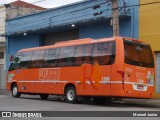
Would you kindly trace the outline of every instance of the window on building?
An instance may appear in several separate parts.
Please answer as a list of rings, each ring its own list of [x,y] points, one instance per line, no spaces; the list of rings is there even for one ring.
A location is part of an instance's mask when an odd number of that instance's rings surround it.
[[[0,52],[0,59],[4,59],[4,52]]]

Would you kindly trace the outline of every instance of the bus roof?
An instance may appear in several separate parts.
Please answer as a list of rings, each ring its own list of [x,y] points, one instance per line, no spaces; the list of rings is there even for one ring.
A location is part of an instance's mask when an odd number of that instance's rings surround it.
[[[36,50],[40,50],[52,48],[56,48],[60,47],[69,46],[77,45],[86,44],[98,42],[109,41],[111,41],[115,39],[114,37],[110,37],[112,38],[108,38],[96,39],[97,40],[89,38],[81,39],[67,41],[57,42],[53,45],[45,46],[37,47],[22,49],[17,52],[24,52],[30,51],[34,50],[32,51]]]
[[[109,38],[108,38],[96,39],[97,40],[89,38],[81,39],[67,41],[57,42],[53,45],[45,46],[37,47],[22,49],[17,52],[24,52],[31,51],[34,50],[32,51],[36,50],[40,50],[52,48],[56,48],[60,47],[69,46],[77,45],[86,44],[98,42],[111,41],[116,39],[114,38],[123,38],[134,41],[141,42],[141,41],[131,38],[123,37],[111,37]]]

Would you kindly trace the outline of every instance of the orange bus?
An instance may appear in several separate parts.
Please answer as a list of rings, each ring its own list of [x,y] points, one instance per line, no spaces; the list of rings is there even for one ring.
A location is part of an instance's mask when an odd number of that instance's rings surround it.
[[[9,68],[6,83],[7,81],[7,89],[12,92],[12,97],[20,97],[21,94],[33,94],[40,95],[41,99],[47,99],[49,95],[61,95],[65,96],[66,101],[70,103],[75,103],[78,96],[85,97],[93,97],[96,103],[101,103],[109,99],[116,97],[120,98],[124,97],[135,98],[152,98],[154,93],[155,73],[154,63],[153,56],[150,45],[135,39],[122,37],[114,37],[112,38],[106,38],[94,40],[89,38],[79,40],[75,40],[55,43],[54,45],[24,49],[18,51],[16,55],[12,58],[12,62]]]

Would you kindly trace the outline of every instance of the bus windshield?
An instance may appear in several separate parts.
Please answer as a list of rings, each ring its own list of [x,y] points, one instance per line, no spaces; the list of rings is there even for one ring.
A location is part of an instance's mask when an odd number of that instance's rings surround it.
[[[16,69],[19,69],[20,57],[21,56],[15,56],[10,66],[9,71]]]
[[[154,68],[154,62],[152,53],[150,45],[144,43],[136,42],[129,40],[124,40],[124,44],[125,56],[125,63],[132,65],[140,66],[143,67]]]

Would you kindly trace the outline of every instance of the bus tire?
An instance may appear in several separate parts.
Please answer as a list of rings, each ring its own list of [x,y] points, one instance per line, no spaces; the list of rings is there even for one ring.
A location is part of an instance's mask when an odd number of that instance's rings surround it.
[[[77,96],[75,87],[71,86],[72,87],[68,87],[65,92],[65,94],[66,102],[70,103],[74,104],[72,103],[76,103],[77,100]]]
[[[49,95],[47,94],[40,94],[40,96],[41,100],[45,100],[48,99]]]
[[[14,84],[12,87],[12,96],[16,98],[19,98],[21,94],[18,92],[18,88],[17,84]]]

